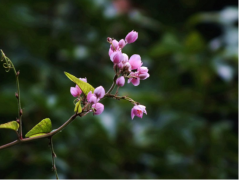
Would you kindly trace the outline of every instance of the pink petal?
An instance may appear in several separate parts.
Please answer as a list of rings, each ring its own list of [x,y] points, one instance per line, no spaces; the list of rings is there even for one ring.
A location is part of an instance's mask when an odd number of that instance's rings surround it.
[[[71,87],[70,90],[70,94],[71,92],[72,96],[77,97],[78,96],[78,92],[76,88],[75,87]]]
[[[140,78],[132,78],[131,82],[134,86],[138,86],[140,83]]]
[[[142,64],[141,57],[139,55],[135,54],[131,56],[129,60],[129,62],[131,66],[131,70],[133,70],[137,69],[142,66],[143,62]]]

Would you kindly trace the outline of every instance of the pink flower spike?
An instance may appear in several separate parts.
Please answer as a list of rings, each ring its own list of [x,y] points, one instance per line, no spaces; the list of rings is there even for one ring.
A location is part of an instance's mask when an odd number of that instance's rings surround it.
[[[137,116],[141,118],[143,117],[143,113],[147,114],[146,113],[146,107],[142,105],[135,105],[131,110],[131,116],[132,120],[135,116]]]
[[[121,39],[119,42],[119,48],[121,48],[122,49],[126,44],[124,39]]]
[[[110,46],[113,51],[116,51],[117,50],[119,46],[119,42],[117,40],[113,40],[112,43],[112,45]]]
[[[100,103],[95,103],[97,104],[93,104],[92,107],[93,108],[95,109],[94,115],[97,115],[101,114],[104,110],[104,105]]]
[[[98,87],[94,90],[94,92],[95,96],[100,99],[104,97],[105,93],[105,89],[101,86],[100,86]]]
[[[138,37],[138,32],[134,31],[132,31],[127,34],[125,39],[126,43],[129,43],[127,44],[132,43],[136,41]]]
[[[137,69],[142,66],[143,62],[142,64],[141,57],[139,55],[135,54],[131,56],[129,60],[129,62],[131,66],[131,70],[133,70]]]
[[[128,81],[129,84],[131,82],[134,86],[138,86],[140,83],[140,78],[129,78]]]
[[[120,77],[116,80],[116,85],[120,87],[124,86],[125,82],[125,78],[122,76]]]

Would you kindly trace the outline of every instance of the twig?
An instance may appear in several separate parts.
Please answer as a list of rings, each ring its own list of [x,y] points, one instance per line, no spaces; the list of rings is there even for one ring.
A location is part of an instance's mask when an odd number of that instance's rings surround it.
[[[106,95],[111,93],[114,88],[116,84],[116,81],[118,77],[117,73],[114,77],[112,86],[110,88],[106,94]]]
[[[50,142],[49,143],[52,153],[51,152],[52,156],[52,169],[53,169],[55,173],[56,179],[60,179],[58,178],[57,169],[55,163],[55,158],[57,157],[54,151],[52,139],[52,135],[51,137],[49,137]]]

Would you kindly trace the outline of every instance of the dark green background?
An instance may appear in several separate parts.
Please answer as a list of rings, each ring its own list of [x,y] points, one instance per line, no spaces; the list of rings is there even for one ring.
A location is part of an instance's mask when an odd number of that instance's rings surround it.
[[[56,161],[60,178],[238,178],[238,156],[238,112],[237,96],[238,88],[238,57],[237,16],[238,10],[236,1],[198,0],[149,0],[145,1],[139,0],[126,1],[90,0],[69,1],[65,0],[44,0],[38,1],[24,0],[1,0],[0,5],[0,47],[13,62],[16,68],[21,71],[20,82],[22,97],[24,134],[41,120],[48,117],[52,120],[53,128],[57,128],[73,114],[73,98],[68,90],[75,85],[67,79],[63,72],[66,71],[78,77],[87,77],[89,83],[95,87],[102,85],[106,90],[110,87],[114,73],[108,54],[109,45],[106,41],[106,37],[113,37],[119,40],[133,29],[139,33],[139,39],[134,43],[126,46],[123,51],[129,55],[140,54],[144,63],[149,69],[150,77],[135,88],[132,84],[126,84],[120,91],[120,95],[127,95],[147,107],[148,115],[131,120],[130,113],[132,106],[129,102],[106,99],[101,102],[105,105],[105,112],[99,116],[88,115],[75,121],[53,138],[56,153],[58,157]],[[51,169],[51,155],[47,138],[36,141],[17,145],[0,151],[0,178],[54,178],[54,173]],[[17,103],[14,95],[16,91],[14,72],[6,73],[2,66],[0,70],[0,124],[13,120],[17,117]],[[16,134],[12,131],[2,129],[0,133],[0,145],[16,140]],[[130,6],[125,8],[125,4]]]

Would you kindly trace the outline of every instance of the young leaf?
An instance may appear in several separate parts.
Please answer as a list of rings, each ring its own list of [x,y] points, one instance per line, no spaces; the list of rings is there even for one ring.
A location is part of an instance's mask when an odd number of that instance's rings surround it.
[[[0,124],[0,128],[11,129],[17,131],[19,127],[19,124],[15,121],[11,121],[3,124]]]
[[[75,106],[74,112],[79,113],[81,113],[82,112],[81,103],[82,102],[78,101]]]
[[[32,128],[25,136],[25,137],[29,137],[36,136],[36,135],[41,133],[42,136],[42,132],[44,134],[51,132],[52,128],[51,120],[48,118],[46,118],[44,119]]]
[[[90,84],[83,81],[82,81],[76,77],[66,72],[64,72],[67,77],[72,81],[77,84],[85,95],[87,96],[87,95],[91,90],[93,94],[94,90],[94,89]]]
[[[47,134],[48,133],[39,133],[37,134],[36,134],[29,136],[29,138],[39,136]]]

